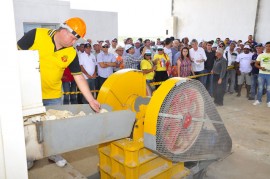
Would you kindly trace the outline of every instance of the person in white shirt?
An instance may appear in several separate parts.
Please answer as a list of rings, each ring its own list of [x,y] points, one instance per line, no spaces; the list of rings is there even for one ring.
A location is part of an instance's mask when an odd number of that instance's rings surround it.
[[[171,50],[173,42],[170,38],[166,38],[164,42],[165,46],[164,47],[164,53],[165,53],[169,56],[170,60],[170,64],[172,64],[172,50]]]
[[[115,52],[118,42],[118,41],[115,37],[111,42],[110,49],[109,47],[108,52],[114,54],[116,57],[117,55],[117,53]]]
[[[77,53],[79,55],[81,54],[84,53],[84,43],[81,43],[79,47],[78,46],[79,51],[78,49]]]
[[[237,57],[236,62],[238,63],[237,66],[239,66],[239,70],[237,70],[238,80],[238,92],[237,97],[240,97],[241,95],[241,89],[244,82],[246,83],[247,95],[246,95],[248,99],[249,96],[251,84],[251,75],[252,67],[251,65],[253,53],[250,52],[250,47],[249,45],[245,45],[243,49],[243,53],[239,54]]]
[[[96,88],[96,75],[97,77],[96,70],[96,60],[95,56],[91,53],[91,44],[87,43],[84,46],[84,53],[82,53],[79,57],[79,61],[81,68],[81,70],[85,79],[86,79],[91,90],[95,90]],[[85,98],[83,96],[82,101],[85,104],[87,104],[87,102]],[[92,92],[92,95],[95,96],[96,96],[95,93]]]
[[[233,42],[232,41],[228,47],[228,49],[224,52],[223,56],[227,61],[228,68],[229,67],[234,67],[235,63],[238,53],[234,50],[236,46],[237,45]],[[236,72],[235,69],[230,69],[227,71],[226,80],[226,88],[225,90],[229,92],[231,94],[233,94],[235,85]],[[227,86],[228,86],[228,90],[227,90]],[[229,82],[230,80],[230,84]]]
[[[205,68],[204,63],[207,59],[204,48],[198,47],[198,41],[195,39],[194,38],[191,42],[191,45],[192,47],[189,52],[190,52],[190,56],[192,63],[192,67],[195,74],[195,75],[199,75],[205,73]],[[206,81],[207,77],[206,76],[202,76],[197,78],[205,87],[206,85]]]
[[[141,47],[141,43],[138,39],[134,44],[134,48],[135,52],[133,56],[136,58],[134,59],[140,59],[141,54],[140,51]]]

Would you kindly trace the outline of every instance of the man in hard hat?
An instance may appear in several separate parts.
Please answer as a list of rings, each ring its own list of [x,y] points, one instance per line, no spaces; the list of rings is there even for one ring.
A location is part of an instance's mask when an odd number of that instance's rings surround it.
[[[61,89],[62,84],[61,79],[63,75],[65,68],[69,67],[70,70],[80,90],[89,104],[91,108],[97,112],[99,112],[100,106],[99,102],[95,100],[91,93],[87,82],[83,76],[81,70],[79,63],[78,57],[76,51],[73,47],[74,43],[79,39],[84,37],[86,32],[86,26],[85,22],[81,19],[77,17],[74,17],[67,20],[56,30],[49,29],[43,28],[37,28],[30,31],[23,36],[17,43],[18,49],[25,50],[38,50],[39,54],[40,69],[42,90],[42,97],[44,106],[51,105],[57,105],[61,104],[61,99],[62,93]],[[57,165],[61,167],[65,166],[67,162],[59,155],[49,156],[49,159],[54,161]],[[28,169],[33,166],[33,161],[27,161]]]

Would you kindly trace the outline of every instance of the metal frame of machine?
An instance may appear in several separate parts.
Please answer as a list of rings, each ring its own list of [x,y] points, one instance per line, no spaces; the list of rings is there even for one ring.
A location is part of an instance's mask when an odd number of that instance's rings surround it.
[[[103,85],[99,93],[98,102],[110,105],[115,110],[130,109],[136,113],[136,119],[133,130],[130,138],[118,140],[100,145],[99,149],[100,159],[100,168],[101,178],[172,178],[201,178],[206,171],[207,166],[217,159],[225,156],[231,152],[231,140],[224,125],[213,104],[209,95],[201,85],[193,80],[181,78],[171,78],[161,85],[154,93],[152,97],[146,96],[146,85],[144,76],[140,71],[134,70],[122,70],[111,75]],[[198,123],[201,127],[187,149],[182,152],[181,155],[169,152],[168,156],[168,148],[165,153],[157,148],[161,140],[157,140],[157,134],[160,121],[160,116],[165,117],[171,121],[176,118],[176,121],[183,120],[186,130],[191,126]],[[186,97],[192,101],[197,101],[194,110],[202,109],[200,119],[190,116],[184,118],[182,114],[173,115],[160,113],[162,107],[175,99],[166,100],[168,95],[176,88],[182,85],[191,84],[198,89],[189,90],[192,97],[188,96]],[[201,141],[208,141],[218,134],[218,143],[212,142],[212,145],[205,144],[206,148]],[[215,131],[210,136],[200,131],[203,126],[210,131]],[[193,150],[189,154],[182,157],[190,148]],[[205,148],[195,149],[191,146],[202,146]],[[209,147],[216,150],[210,150],[214,154],[207,152]],[[202,97],[196,99],[195,93]],[[177,122],[170,127],[174,130],[173,126],[177,126]],[[193,151],[195,156],[190,157]],[[170,136],[169,140],[175,137]],[[202,155],[198,153],[204,152]]]

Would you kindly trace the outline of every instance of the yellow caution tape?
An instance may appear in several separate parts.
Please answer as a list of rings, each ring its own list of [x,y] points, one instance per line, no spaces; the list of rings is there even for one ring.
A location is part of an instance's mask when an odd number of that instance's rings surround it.
[[[209,75],[212,73],[203,73],[205,74],[202,74],[191,76],[186,77],[192,79],[196,78]],[[78,91],[76,92],[63,92],[62,94],[66,95],[71,94],[79,94],[82,92]],[[150,83],[150,86],[155,86],[160,85],[164,82],[154,82]],[[231,70],[235,69],[234,66],[229,66],[228,65],[227,70]],[[99,92],[99,90],[91,90],[91,92]]]

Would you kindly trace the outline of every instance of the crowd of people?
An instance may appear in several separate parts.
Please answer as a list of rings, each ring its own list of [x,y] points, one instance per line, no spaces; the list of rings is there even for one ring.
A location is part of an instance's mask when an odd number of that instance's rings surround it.
[[[150,84],[153,82],[161,82],[173,77],[186,77],[195,76],[205,87],[209,93],[214,99],[216,106],[223,106],[223,97],[225,93],[234,94],[239,98],[242,94],[242,89],[245,84],[246,96],[248,100],[255,100],[254,105],[261,104],[261,95],[267,92],[267,104],[270,108],[270,56],[269,51],[270,45],[268,41],[265,45],[255,42],[251,34],[246,41],[239,40],[237,41],[226,38],[222,41],[219,37],[214,40],[198,42],[195,38],[190,41],[188,37],[181,39],[177,39],[172,37],[162,40],[158,38],[155,42],[154,40],[138,38],[134,43],[132,38],[125,39],[122,46],[118,43],[117,37],[111,40],[102,40],[92,43],[91,39],[84,43],[78,43],[76,47],[82,71],[92,90],[99,90],[102,85],[111,74],[123,68],[128,68],[142,70],[146,78],[146,82],[150,85],[152,90],[158,89],[159,85],[154,86]],[[74,91],[73,84],[71,78],[69,91]],[[83,103],[78,96],[77,103]],[[70,103],[75,98],[70,96]],[[69,95],[65,95],[65,100],[68,96]],[[63,80],[66,78],[64,74]],[[93,95],[98,96],[94,92]],[[66,92],[66,87],[63,87]]]
[[[246,97],[250,100],[255,100],[254,105],[258,105],[262,103],[262,96],[265,90],[267,94],[267,106],[270,107],[270,41],[264,44],[255,42],[252,36],[248,36],[247,41],[243,43],[241,40],[235,41],[227,38],[223,41],[219,37],[214,40],[198,42],[195,38],[189,42],[189,38],[177,39],[171,37],[164,40],[158,39],[155,41],[139,38],[134,43],[132,38],[125,39],[123,46],[119,45],[117,38],[109,40],[93,42],[89,39],[86,43],[81,43],[76,45],[76,51],[73,47],[77,40],[84,37],[86,33],[86,25],[84,21],[77,17],[73,17],[62,23],[58,29],[37,28],[29,31],[22,38],[18,40],[17,45],[19,50],[37,50],[39,54],[40,74],[41,78],[42,98],[44,106],[55,105],[62,105],[62,90],[65,92],[75,92],[80,89],[79,95],[71,93],[65,93],[63,103],[68,104],[87,103],[96,112],[100,112],[100,104],[96,99],[98,93],[89,90],[99,90],[102,85],[110,75],[119,70],[126,68],[141,70],[146,78],[146,83],[150,85],[153,90],[157,89],[161,83],[156,86],[151,86],[152,82],[163,82],[169,78],[174,77],[184,77],[195,76],[207,90],[214,99],[216,106],[223,106],[223,97],[226,91],[232,94],[237,91],[237,97],[241,96],[242,85],[246,86],[247,93]],[[59,167],[63,167],[68,163],[65,159],[59,155],[52,155],[47,158],[56,163]],[[27,166],[29,170],[34,164],[35,158],[27,158]]]

